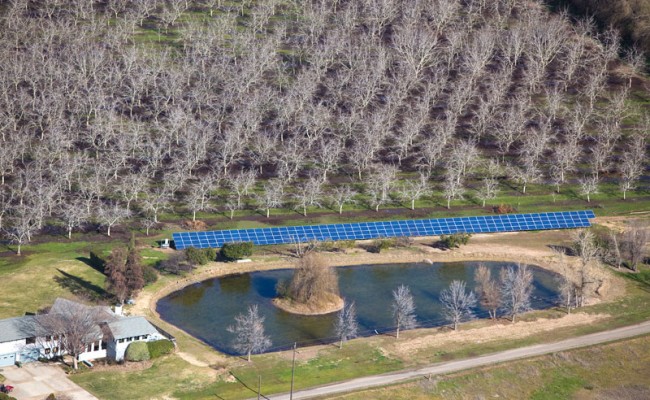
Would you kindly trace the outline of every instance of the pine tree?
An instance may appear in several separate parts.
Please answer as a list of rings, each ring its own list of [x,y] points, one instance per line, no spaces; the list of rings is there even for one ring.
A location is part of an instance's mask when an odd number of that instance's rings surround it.
[[[135,245],[135,237],[132,235],[130,243],[127,252],[125,267],[126,284],[128,289],[128,294],[131,296],[137,293],[143,288],[145,283],[143,274],[142,259]]]
[[[120,248],[114,248],[105,266],[106,282],[106,290],[113,295],[122,304],[124,303],[129,291],[127,284],[126,271],[126,265],[127,255],[124,249]]]

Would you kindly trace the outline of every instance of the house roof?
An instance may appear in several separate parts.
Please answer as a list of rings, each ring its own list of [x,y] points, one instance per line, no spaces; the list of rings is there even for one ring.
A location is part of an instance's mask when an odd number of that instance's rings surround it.
[[[158,333],[157,329],[145,318],[140,316],[134,316],[130,317],[125,317],[106,323],[111,332],[114,339],[118,339]]]
[[[100,322],[106,322],[118,318],[108,306],[90,306],[63,298],[57,298],[51,307],[49,313],[54,314],[64,314],[77,309],[87,309],[92,311],[96,320]]]
[[[35,336],[35,316],[24,316],[22,317],[17,317],[0,320],[0,343],[24,339]]]
[[[63,315],[89,309],[94,313],[98,325],[95,334],[99,337],[104,333],[109,333],[116,339],[132,337],[158,333],[157,329],[143,317],[139,316],[125,317],[121,317],[114,314],[109,307],[101,306],[89,306],[69,300],[58,298],[51,307],[49,314],[62,314]],[[38,316],[24,316],[5,319],[0,320],[0,343],[24,339],[36,336],[45,336],[45,332],[37,333],[42,329],[37,322]],[[108,328],[109,332],[101,328],[100,325]]]

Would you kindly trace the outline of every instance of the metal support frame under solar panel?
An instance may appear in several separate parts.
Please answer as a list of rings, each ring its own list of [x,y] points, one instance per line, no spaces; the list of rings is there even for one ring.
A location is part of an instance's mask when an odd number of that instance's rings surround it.
[[[175,249],[180,250],[190,247],[200,248],[221,247],[224,243],[237,242],[252,242],[257,245],[285,244],[315,240],[321,241],[356,240],[402,237],[434,236],[457,233],[485,233],[580,228],[592,226],[589,220],[596,217],[592,210],[481,216],[450,218],[370,222],[262,228],[197,232],[172,233]]]

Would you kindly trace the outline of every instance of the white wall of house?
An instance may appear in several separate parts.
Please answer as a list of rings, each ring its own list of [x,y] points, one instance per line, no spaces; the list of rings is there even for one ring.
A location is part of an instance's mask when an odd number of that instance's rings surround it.
[[[114,343],[112,344],[113,348],[108,353],[109,356],[113,356],[116,361],[121,361],[124,359],[126,350],[131,343],[138,341],[142,341],[147,342],[159,340],[167,338],[157,332],[156,334],[152,334],[134,337],[129,338],[119,339]]]
[[[26,340],[24,339],[20,339],[22,340],[18,340],[0,343],[0,354],[18,353],[19,352],[26,346]]]
[[[79,361],[84,361],[96,359],[101,358],[105,358],[107,355],[107,343],[102,343],[101,339],[94,342],[87,346],[87,351],[79,355],[78,358]]]

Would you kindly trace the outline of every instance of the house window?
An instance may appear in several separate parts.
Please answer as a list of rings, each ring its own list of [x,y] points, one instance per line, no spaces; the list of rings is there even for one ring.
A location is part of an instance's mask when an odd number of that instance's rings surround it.
[[[50,342],[52,340],[52,336],[48,335],[46,335],[45,340],[46,342]]]
[[[58,347],[54,347],[53,350],[54,353],[58,353],[59,352],[59,348]]]
[[[50,354],[51,350],[49,348],[45,348],[44,352],[46,355]]]
[[[118,339],[118,341],[116,342],[120,343],[124,343],[125,339]]]
[[[26,339],[26,344],[34,344],[36,342],[36,338],[35,337],[31,337]]]

